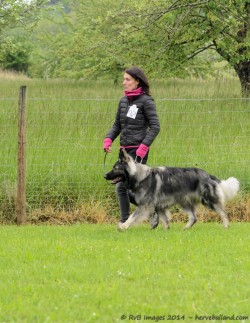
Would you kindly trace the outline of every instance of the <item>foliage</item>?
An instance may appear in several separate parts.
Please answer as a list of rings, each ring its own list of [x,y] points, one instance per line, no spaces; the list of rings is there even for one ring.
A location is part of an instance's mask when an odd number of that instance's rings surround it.
[[[97,75],[107,72],[114,76],[126,66],[134,64],[143,66],[146,71],[153,77],[168,77],[173,76],[184,77],[190,75],[190,70],[194,73],[201,70],[204,63],[204,59],[200,65],[200,54],[207,50],[214,51],[217,55],[216,60],[219,56],[224,60],[240,75],[239,68],[242,72],[242,64],[246,64],[246,74],[248,69],[250,58],[249,28],[250,5],[248,1],[237,0],[233,1],[208,1],[202,0],[189,2],[189,0],[165,1],[160,0],[139,2],[134,0],[125,1],[97,0],[78,2],[72,1],[72,9],[76,13],[69,18],[72,29],[66,46],[63,33],[57,38],[58,44],[57,53],[60,58],[60,64],[54,69],[55,75],[65,75],[79,77],[86,75]]]
[[[66,50],[70,48],[71,42],[73,36],[72,27],[72,21],[75,14],[69,10],[67,6],[67,1],[63,1],[62,5],[55,8],[57,10],[47,11],[46,17],[40,20],[35,31],[31,37],[32,42],[36,44],[31,53],[31,65],[29,69],[29,75],[32,77],[41,77],[46,79],[53,77],[62,77],[66,76],[71,79],[71,66],[68,66],[62,62],[62,56],[66,62],[71,59],[65,54]]]
[[[4,29],[18,27],[22,26],[23,27],[34,26],[41,16],[42,10],[47,1],[48,0],[42,0],[26,1],[6,0],[0,2],[0,38]]]
[[[21,37],[22,38],[14,37],[8,37],[2,42],[0,46],[1,50],[1,56],[0,61],[3,69],[12,70],[16,71],[17,72],[27,73],[30,63],[30,58],[31,44]]]
[[[116,83],[120,72],[128,65],[142,65],[150,77],[158,78],[177,77],[185,78],[190,76],[207,77],[215,72],[214,64],[219,61],[228,62],[227,69],[233,68],[241,81],[242,89],[246,96],[250,92],[249,85],[250,71],[249,27],[250,5],[249,0],[221,1],[196,0],[190,1],[186,0],[166,1],[156,0],[139,2],[135,0],[122,1],[102,0],[81,1],[69,0],[39,0],[30,2],[9,0],[0,4],[0,35],[2,39],[0,51],[0,61],[6,51],[3,47],[5,42],[5,31],[17,26],[21,27],[26,37],[24,44],[25,50],[28,42],[35,45],[30,47],[28,72],[30,76],[47,78],[56,77],[78,78],[85,77],[95,77],[106,74],[111,76]],[[25,32],[26,27],[32,27],[32,33]],[[15,44],[13,39],[11,55]],[[47,15],[41,20],[44,11]],[[33,27],[38,24],[37,29]]]
[[[19,1],[11,0],[0,1],[0,65],[3,69],[7,69],[24,72],[27,72],[31,64],[30,58],[30,54],[33,47],[30,40],[32,31],[47,9],[44,7],[48,0]]]

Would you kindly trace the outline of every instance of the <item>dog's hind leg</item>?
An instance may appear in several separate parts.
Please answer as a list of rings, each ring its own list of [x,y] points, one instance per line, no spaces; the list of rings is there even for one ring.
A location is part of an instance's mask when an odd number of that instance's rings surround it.
[[[160,220],[165,230],[166,229],[170,229],[169,224],[169,216],[168,218],[169,211],[166,209],[162,209],[157,211],[159,215]]]
[[[187,213],[189,217],[189,221],[188,224],[182,229],[187,229],[191,228],[197,221],[196,214],[196,212],[194,208],[192,209],[188,209],[182,210]]]
[[[229,228],[229,222],[227,214],[224,209],[224,207],[220,204],[215,204],[214,203],[213,208],[219,216],[220,216],[224,226],[226,229]]]

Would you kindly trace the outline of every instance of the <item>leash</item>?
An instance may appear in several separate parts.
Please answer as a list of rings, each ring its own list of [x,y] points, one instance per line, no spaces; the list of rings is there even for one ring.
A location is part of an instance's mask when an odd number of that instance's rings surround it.
[[[106,158],[108,153],[106,152],[105,152],[103,164],[104,172],[105,175],[106,173]]]
[[[139,163],[141,164],[143,160],[143,158],[139,158],[141,159],[140,162],[137,161],[137,156],[138,158],[137,154],[134,161],[137,163]]]
[[[106,173],[106,158],[108,153],[105,151],[104,159],[103,164],[104,172],[104,176]],[[105,178],[106,182],[107,184],[108,182],[107,178],[106,180]]]

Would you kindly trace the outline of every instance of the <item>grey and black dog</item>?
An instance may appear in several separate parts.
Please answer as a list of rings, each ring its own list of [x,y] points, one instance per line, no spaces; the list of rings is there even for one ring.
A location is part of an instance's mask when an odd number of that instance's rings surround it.
[[[203,170],[196,168],[158,167],[154,168],[135,162],[131,156],[123,148],[122,156],[114,166],[112,170],[105,175],[105,179],[111,180],[113,184],[123,181],[132,192],[134,194],[135,200],[138,206],[134,213],[130,215],[127,221],[120,226],[120,230],[126,230],[132,225],[142,220],[146,220],[156,212],[157,216],[155,227],[158,226],[159,218],[165,228],[169,228],[169,208],[175,205],[179,205],[189,216],[189,222],[183,229],[187,229],[193,226],[197,220],[196,217],[196,208],[198,204],[202,204],[207,207],[215,211],[221,217],[224,227],[228,229],[229,223],[228,217],[224,208],[225,202],[233,198],[237,193],[239,189],[239,182],[236,178],[231,177],[226,180],[221,180]]]

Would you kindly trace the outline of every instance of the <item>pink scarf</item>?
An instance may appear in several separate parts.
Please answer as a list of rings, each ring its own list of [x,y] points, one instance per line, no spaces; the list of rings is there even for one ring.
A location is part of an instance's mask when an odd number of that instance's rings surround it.
[[[128,97],[129,99],[134,97],[137,96],[138,96],[144,93],[144,90],[143,92],[142,87],[140,87],[134,90],[126,90],[124,91],[124,95]]]

